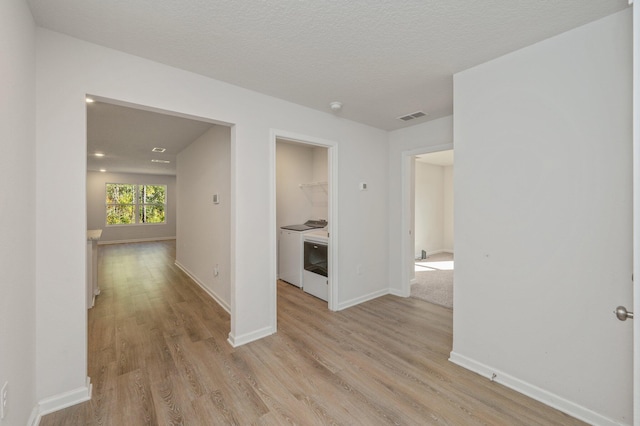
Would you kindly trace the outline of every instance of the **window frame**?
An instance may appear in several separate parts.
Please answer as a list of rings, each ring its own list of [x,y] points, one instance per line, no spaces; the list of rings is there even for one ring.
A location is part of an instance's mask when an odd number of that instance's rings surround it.
[[[168,191],[168,185],[164,184],[159,184],[119,182],[105,182],[105,193],[104,197],[105,203],[105,226],[110,227],[148,226],[157,225],[167,225],[167,219]],[[133,186],[133,203],[107,203],[107,197],[109,185]],[[109,218],[109,207],[128,206],[133,207],[133,221],[130,223],[119,223],[111,224],[108,222]],[[164,203],[146,203],[141,199],[142,195],[142,187],[164,187]],[[142,209],[148,206],[155,207],[162,207],[164,214],[164,222],[142,222],[141,217]]]

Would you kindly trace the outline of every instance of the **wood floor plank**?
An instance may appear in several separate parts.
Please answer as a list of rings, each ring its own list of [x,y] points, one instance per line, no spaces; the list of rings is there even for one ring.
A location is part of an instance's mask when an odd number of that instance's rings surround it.
[[[200,319],[198,315],[194,310],[194,303],[192,302],[186,301],[178,303],[172,305],[176,316],[181,321],[183,329],[185,329],[186,333],[191,340],[193,342],[206,339],[211,337],[211,334]],[[198,306],[197,302],[195,305]]]
[[[93,387],[92,400],[42,417],[40,425],[202,425],[217,424],[250,425],[385,425],[582,425],[582,422],[449,362],[452,340],[452,310],[416,299],[385,296],[339,312],[328,311],[326,303],[286,283],[278,282],[278,333],[235,349],[227,342],[230,326],[230,315],[175,265],[175,242],[162,242],[100,246],[98,275],[101,291],[88,315],[88,371]]]
[[[172,336],[167,339],[168,345],[182,384],[182,392],[187,394],[188,398],[192,400],[202,396],[209,391],[202,376],[206,373],[199,368],[199,363],[193,358],[192,353],[189,349],[189,344],[183,336]]]
[[[153,399],[148,381],[142,370],[139,369],[117,376],[117,397],[116,424],[125,425],[157,425],[158,423]]]
[[[228,399],[228,395],[218,389],[205,395],[193,401],[192,405],[197,417],[195,424],[209,424],[214,418],[219,424],[232,425],[240,425],[246,423],[236,417],[236,411]]]

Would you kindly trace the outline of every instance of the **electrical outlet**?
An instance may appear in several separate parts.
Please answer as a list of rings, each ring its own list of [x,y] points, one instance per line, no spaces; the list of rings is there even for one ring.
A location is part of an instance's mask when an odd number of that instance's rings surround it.
[[[8,393],[8,382],[5,382],[0,391],[0,419],[4,419],[4,418],[6,414],[7,407]]]

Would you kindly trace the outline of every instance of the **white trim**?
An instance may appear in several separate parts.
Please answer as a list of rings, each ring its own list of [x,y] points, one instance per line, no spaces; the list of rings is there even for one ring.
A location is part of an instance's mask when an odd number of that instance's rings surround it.
[[[229,304],[222,300],[216,293],[211,290],[203,283],[190,271],[177,260],[173,263],[202,289],[217,303],[228,313],[230,314],[230,308]]]
[[[36,405],[33,409],[27,422],[27,426],[38,426],[40,422],[41,418],[41,416],[39,413],[38,409],[38,405]]]
[[[434,250],[426,252],[427,257],[438,254],[445,253],[453,254],[454,252],[453,250],[449,249],[437,249],[439,250]],[[416,257],[415,257],[416,260],[420,258]],[[419,253],[415,253],[416,256]]]
[[[230,230],[229,241],[230,260],[229,269],[229,283],[230,327],[229,334],[232,335],[236,327],[237,321],[236,283],[237,271],[236,272],[237,264],[236,259],[240,257],[236,243],[237,237],[237,229],[238,225],[236,204],[237,196],[238,168],[237,161],[238,157],[237,130],[235,124],[230,127],[230,198],[229,202],[230,214],[229,226]]]
[[[271,328],[275,333],[277,330],[277,290],[278,270],[278,248],[277,215],[277,169],[276,165],[277,147],[277,135],[275,130],[271,129],[269,139],[269,199],[270,203],[269,216],[269,233],[268,238],[270,243],[269,258],[269,267],[268,271],[271,283],[270,290],[269,313]]]
[[[391,288],[393,289],[389,289],[389,294],[400,297],[406,298],[410,296],[410,294],[406,294],[401,292],[400,290]],[[416,280],[412,280],[412,285],[415,281]]]
[[[89,376],[87,377],[85,386],[44,399],[40,400],[32,412],[27,425],[37,426],[40,422],[42,416],[55,412],[74,405],[90,400],[92,392],[92,387]]]
[[[570,401],[560,396],[547,391],[529,383],[496,369],[452,351],[450,355],[449,361],[489,379],[490,380],[503,385],[538,401],[572,416],[589,424],[601,426],[612,426],[621,424],[613,420],[601,415],[587,408]]]
[[[338,310],[342,310],[363,303],[377,298],[389,294],[395,294],[388,289],[384,289],[382,290],[376,291],[363,296],[358,297],[344,302],[339,304]]]
[[[162,237],[142,238],[138,239],[116,240],[110,240],[104,241],[102,240],[98,241],[98,245],[124,244],[133,243],[150,242],[161,241],[172,240],[176,240],[175,236],[171,237]]]
[[[235,348],[242,345],[252,342],[271,335],[277,331],[271,327],[266,327],[249,333],[247,333],[236,337],[230,332],[227,340],[230,345]]]
[[[633,5],[633,28],[632,32],[633,42],[633,99],[632,103],[633,129],[633,173],[633,209],[632,213],[633,219],[633,275],[634,279],[633,286],[633,310],[636,314],[633,327],[633,419],[634,426],[640,426],[640,327],[638,323],[640,308],[640,120],[638,116],[640,112],[640,10],[637,5]],[[630,5],[634,2],[630,0]]]
[[[409,259],[413,259],[413,255],[415,248],[413,242],[415,237],[414,235],[413,225],[411,220],[412,214],[410,207],[412,194],[410,190],[411,180],[411,157],[417,155],[454,149],[453,143],[422,147],[404,151],[401,152],[401,186],[400,190],[402,198],[401,203],[402,208],[401,217],[401,281],[398,293],[409,295],[410,293],[411,278],[410,270],[413,266],[413,260],[409,261]]]
[[[339,240],[338,223],[339,212],[338,207],[339,192],[338,185],[339,167],[338,169],[339,160],[337,143],[328,148],[328,164],[329,182],[328,189],[329,193],[328,206],[329,234],[332,241],[328,248],[328,256],[330,264],[329,273],[328,304],[328,309],[334,311],[338,310],[339,300],[339,276],[337,272],[339,268],[338,244]]]

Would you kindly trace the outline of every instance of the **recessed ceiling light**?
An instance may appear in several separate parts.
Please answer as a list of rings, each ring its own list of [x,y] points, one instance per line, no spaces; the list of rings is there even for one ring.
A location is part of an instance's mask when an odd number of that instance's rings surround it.
[[[167,160],[152,159],[151,162],[166,164],[168,164],[171,162]]]
[[[90,98],[91,97],[86,97],[85,99],[86,103],[93,103],[95,102],[94,99]]]
[[[104,157],[105,155],[106,154],[99,152],[94,153],[94,156],[97,157]]]
[[[164,148],[158,147],[154,147],[152,150],[152,152],[161,153],[163,153],[167,150]]]
[[[106,173],[106,169],[100,169],[99,171],[104,173],[105,171]]]

